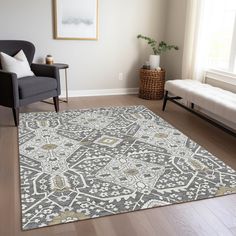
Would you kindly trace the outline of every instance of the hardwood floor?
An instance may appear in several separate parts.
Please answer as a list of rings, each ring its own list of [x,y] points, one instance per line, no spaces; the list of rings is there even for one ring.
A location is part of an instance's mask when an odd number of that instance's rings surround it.
[[[0,107],[0,236],[55,236],[137,236],[194,235],[221,235],[225,236],[230,235],[236,235],[236,195],[227,196],[194,202],[135,212],[90,220],[27,231],[21,231],[21,216],[20,205],[19,182],[18,146],[17,135],[17,130],[13,125],[13,118],[11,109]],[[61,110],[93,107],[112,106],[144,105],[160,116],[225,162],[236,170],[236,139],[181,108],[171,103],[167,103],[167,110],[163,113],[161,110],[162,101],[149,101],[140,99],[133,95],[125,96],[93,97],[71,99],[69,104],[60,104]],[[21,109],[21,112],[40,111],[49,111],[54,109],[54,106],[43,103],[37,103]]]

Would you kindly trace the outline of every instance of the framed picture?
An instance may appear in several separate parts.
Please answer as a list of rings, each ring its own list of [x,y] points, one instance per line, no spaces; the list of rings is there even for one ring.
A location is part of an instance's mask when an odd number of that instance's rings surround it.
[[[98,40],[98,0],[53,0],[54,10],[54,39],[88,40]]]

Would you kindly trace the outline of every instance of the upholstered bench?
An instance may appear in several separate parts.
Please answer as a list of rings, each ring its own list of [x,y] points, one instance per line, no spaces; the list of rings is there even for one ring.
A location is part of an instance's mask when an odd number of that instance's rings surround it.
[[[236,94],[208,84],[202,83],[198,81],[192,80],[173,80],[171,81],[167,81],[165,85],[165,92],[166,90],[163,106],[163,111],[165,110],[166,104],[168,100],[174,101],[177,99],[183,99],[191,103],[191,108],[194,109],[194,104],[210,112],[231,122],[236,123]],[[172,94],[177,97],[170,96]]]

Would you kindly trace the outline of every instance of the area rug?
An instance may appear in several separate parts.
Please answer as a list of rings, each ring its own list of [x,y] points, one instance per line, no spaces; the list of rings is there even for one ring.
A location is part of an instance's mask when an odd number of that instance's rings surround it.
[[[236,189],[236,172],[231,168],[162,119],[143,106],[134,106],[130,107],[116,107],[66,111],[57,114],[53,112],[21,114],[19,132],[22,221],[23,230],[30,229],[127,212],[208,198],[235,193]]]

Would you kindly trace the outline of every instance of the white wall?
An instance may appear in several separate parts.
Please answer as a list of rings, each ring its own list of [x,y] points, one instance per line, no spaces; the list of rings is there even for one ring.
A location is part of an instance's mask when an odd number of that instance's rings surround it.
[[[0,19],[1,39],[21,39],[28,40],[34,43],[36,47],[36,55],[35,60],[40,61],[48,54],[52,54],[57,62],[62,62],[70,64],[69,75],[69,90],[89,90],[129,88],[133,88],[138,87],[138,69],[148,57],[151,51],[144,42],[141,42],[136,39],[137,34],[142,33],[156,38],[159,40],[164,39],[166,10],[167,0],[99,0],[99,16],[100,20],[99,27],[99,41],[57,40],[53,40],[52,6],[52,2],[48,0],[0,0]],[[122,81],[118,80],[118,72],[124,72],[126,78]]]
[[[166,53],[163,58],[163,65],[165,68],[167,72],[167,79],[181,79],[182,77],[182,62],[184,42],[185,32],[186,9],[187,3],[188,0],[168,0],[167,3],[167,10],[166,25],[165,40],[169,43],[179,46],[179,51],[171,51]]]

